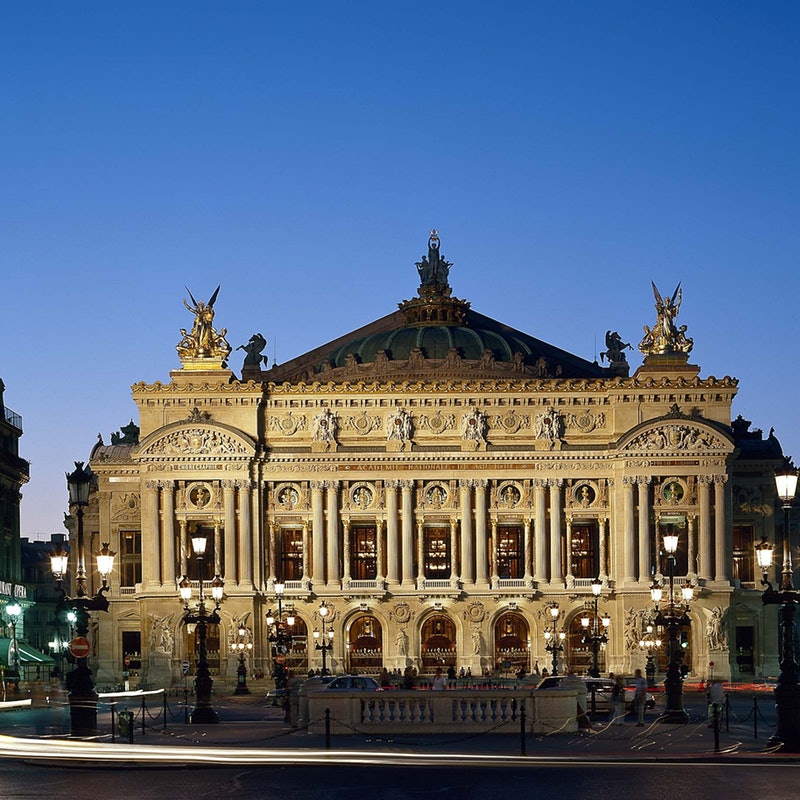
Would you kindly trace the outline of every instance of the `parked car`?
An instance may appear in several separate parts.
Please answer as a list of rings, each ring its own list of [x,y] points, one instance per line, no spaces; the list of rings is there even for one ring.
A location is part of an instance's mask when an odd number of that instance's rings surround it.
[[[322,688],[327,691],[383,691],[378,681],[371,677],[362,675],[345,675],[336,677],[328,683]]]
[[[602,713],[611,713],[613,704],[612,693],[614,682],[606,678],[595,678],[587,676],[578,677],[586,687],[586,705],[587,709],[591,708],[592,691],[594,690],[596,711]],[[566,676],[548,676],[539,683],[536,689],[547,689],[558,688]],[[624,689],[625,709],[632,712],[635,688],[626,686]],[[646,696],[645,707],[651,710],[655,705],[655,697],[649,691]]]

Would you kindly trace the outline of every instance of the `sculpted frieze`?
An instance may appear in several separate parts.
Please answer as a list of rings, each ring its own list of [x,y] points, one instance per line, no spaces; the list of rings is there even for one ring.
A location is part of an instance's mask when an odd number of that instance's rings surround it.
[[[576,413],[570,413],[565,416],[566,427],[572,429],[576,429],[582,433],[590,433],[596,429],[605,427],[605,416],[604,412],[597,412],[583,411]]]
[[[111,501],[111,519],[117,521],[133,519],[138,518],[140,511],[140,497],[138,493],[132,492],[126,492],[118,494],[112,494]]]
[[[665,450],[682,451],[693,451],[727,449],[730,445],[709,431],[692,424],[679,424],[675,423],[658,427],[640,434],[628,443],[625,449],[630,450],[661,451]]]
[[[158,439],[141,452],[142,456],[205,455],[245,455],[250,454],[250,450],[239,441],[227,433],[214,428],[198,427],[191,427],[171,432]]]
[[[268,427],[270,431],[287,436],[292,436],[299,431],[303,431],[307,429],[307,419],[305,415],[294,416],[290,409],[285,416],[271,416],[268,420]]]
[[[451,414],[443,414],[438,410],[432,415],[422,414],[419,418],[419,424],[420,428],[428,430],[435,435],[439,435],[446,431],[455,429],[455,415]]]

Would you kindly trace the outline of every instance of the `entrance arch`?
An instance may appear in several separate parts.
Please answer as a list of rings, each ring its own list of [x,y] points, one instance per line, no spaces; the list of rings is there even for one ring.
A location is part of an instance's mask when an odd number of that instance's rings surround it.
[[[522,670],[527,674],[531,667],[530,663],[529,626],[521,614],[514,612],[506,612],[497,619],[494,628],[494,664],[496,672],[505,677],[514,677]]]
[[[347,669],[352,674],[379,674],[383,664],[382,626],[376,617],[368,614],[364,614],[354,619],[348,631],[347,648]]]
[[[450,666],[457,667],[456,630],[453,621],[446,614],[437,614],[428,618],[422,626],[421,635],[422,672],[429,674],[434,672],[438,666],[446,671]]]

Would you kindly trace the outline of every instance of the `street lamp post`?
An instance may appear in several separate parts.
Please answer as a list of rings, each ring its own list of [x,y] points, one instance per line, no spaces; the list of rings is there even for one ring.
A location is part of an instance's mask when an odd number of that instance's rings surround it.
[[[546,627],[543,633],[545,640],[545,651],[552,653],[552,675],[558,675],[558,654],[564,650],[564,642],[566,635],[563,629],[557,632],[556,623],[560,612],[558,603],[554,602],[549,605],[549,610],[552,620],[552,628]]]
[[[238,655],[237,678],[237,684],[233,694],[238,695],[246,695],[251,693],[247,683],[246,652],[248,656],[252,650],[253,646],[252,642],[248,641],[248,632],[245,627],[240,626],[237,631],[237,640],[231,643],[231,649],[234,654]]]
[[[315,628],[313,635],[315,642],[315,649],[321,651],[322,655],[322,676],[328,675],[327,662],[327,655],[328,651],[332,650],[333,645],[334,631],[328,628],[326,635],[326,618],[329,612],[323,601],[319,607],[318,612],[321,618],[322,634]]]
[[[267,613],[268,640],[272,645],[272,672],[275,684],[275,693],[273,697],[273,706],[278,706],[278,695],[282,693],[282,698],[285,716],[284,721],[288,723],[291,721],[288,688],[289,670],[287,661],[292,648],[293,636],[294,616],[290,613],[284,621],[283,614],[282,599],[285,587],[283,583],[274,583],[274,589],[277,597],[278,609],[277,620],[273,615],[271,610]]]
[[[645,670],[648,686],[653,686],[655,682],[655,675],[656,669],[653,652],[656,649],[661,647],[661,640],[658,638],[654,638],[655,629],[651,623],[647,623],[644,638],[639,641],[639,646],[646,654],[646,663]]]
[[[207,658],[207,631],[208,625],[221,623],[218,612],[223,594],[223,582],[217,575],[211,582],[211,590],[214,607],[210,613],[206,607],[203,564],[207,541],[206,536],[199,534],[191,538],[193,551],[196,559],[199,589],[197,604],[193,611],[189,606],[193,592],[193,588],[188,578],[184,577],[179,585],[180,595],[184,603],[184,620],[187,625],[195,625],[197,636],[197,656],[195,680],[195,706],[188,717],[193,724],[209,724],[218,723],[218,717],[211,703],[213,683]]]
[[[600,677],[599,660],[599,652],[602,646],[607,643],[608,637],[606,632],[612,619],[606,614],[601,618],[599,616],[598,603],[603,583],[598,579],[594,579],[591,585],[593,596],[593,616],[590,620],[588,613],[581,618],[581,624],[584,629],[583,643],[590,646],[592,654],[592,665],[588,672],[591,677]]]
[[[772,563],[773,547],[764,539],[756,547],[757,560],[762,570],[762,585],[766,586],[761,599],[765,605],[779,605],[779,664],[780,670],[775,690],[776,715],[777,719],[775,732],[769,741],[771,745],[785,752],[800,752],[800,675],[795,653],[795,607],[800,601],[800,592],[794,589],[789,528],[790,518],[790,509],[796,494],[798,474],[787,458],[782,468],[775,476],[777,493],[782,503],[784,512],[782,565],[780,589],[775,589],[768,580],[768,571]]]
[[[663,593],[663,588],[655,583],[651,589],[651,596],[655,604],[655,625],[666,627],[668,638],[667,644],[669,661],[664,682],[665,690],[665,709],[658,721],[667,723],[687,723],[689,718],[684,706],[683,693],[682,650],[678,639],[681,628],[690,626],[691,622],[688,616],[689,604],[693,596],[693,586],[687,581],[680,589],[680,599],[678,599],[674,579],[675,555],[678,543],[678,535],[670,533],[663,536],[664,548],[668,556],[668,595],[666,608],[659,608]]]
[[[92,472],[80,462],[75,462],[75,470],[67,476],[70,506],[76,508],[77,526],[77,541],[75,581],[75,596],[68,596],[62,585],[68,566],[68,556],[59,549],[51,557],[51,568],[60,596],[57,609],[68,608],[75,615],[74,636],[69,647],[75,659],[75,667],[65,676],[70,706],[71,734],[77,736],[93,735],[97,729],[97,694],[88,663],[90,644],[88,639],[90,611],[108,611],[109,603],[105,595],[110,589],[107,580],[113,568],[115,554],[105,542],[96,557],[98,570],[102,579],[102,585],[93,597],[87,595],[83,517],[85,508],[88,504],[92,478]]]

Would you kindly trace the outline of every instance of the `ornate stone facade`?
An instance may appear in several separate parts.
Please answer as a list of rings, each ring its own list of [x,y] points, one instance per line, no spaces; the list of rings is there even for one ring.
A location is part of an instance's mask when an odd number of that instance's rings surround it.
[[[241,380],[225,367],[220,352],[193,351],[168,382],[133,386],[141,430],[138,444],[96,445],[90,464],[99,481],[87,519],[88,530],[125,557],[112,579],[111,614],[101,619],[99,682],[119,681],[128,652],[137,642],[142,651],[142,682],[153,682],[168,658],[173,681],[181,681],[180,663],[192,658],[193,638],[182,621],[176,581],[195,577],[187,539],[198,529],[209,535],[209,573],[224,580],[218,657],[211,665],[231,680],[237,660],[225,650],[238,620],[248,619],[250,672],[268,676],[272,666],[265,617],[277,608],[275,584],[284,583],[283,610],[296,619],[289,664],[297,675],[322,665],[311,636],[324,600],[334,637],[328,663],[336,671],[416,670],[426,674],[439,665],[504,675],[552,666],[542,633],[552,622],[547,606],[557,601],[566,638],[564,659],[580,672],[590,665],[579,622],[592,600],[591,582],[601,580],[600,612],[612,617],[601,669],[629,673],[646,660],[638,643],[651,612],[650,585],[665,574],[661,535],[668,530],[680,536],[676,573],[696,586],[684,657],[693,674],[732,676],[776,672],[773,624],[765,625],[751,546],[764,535],[773,536],[775,499],[770,471],[781,459],[780,445],[730,417],[737,380],[699,377],[700,369],[688,363],[688,341],[673,324],[680,293],[656,306],[663,334],[631,377],[620,346],[609,369],[587,362],[472,311],[469,303],[452,297],[438,238],[432,234],[428,258],[419,263],[420,293],[394,313],[283,365],[263,370],[248,348]]]

